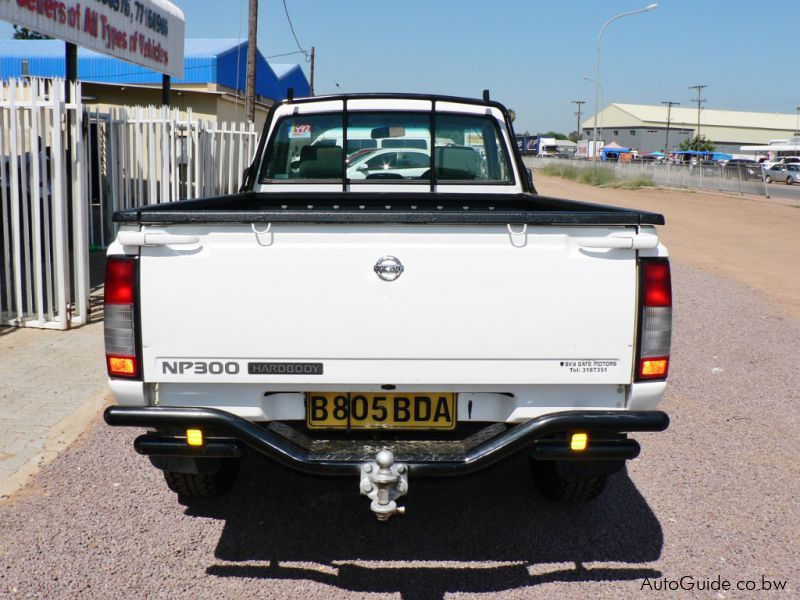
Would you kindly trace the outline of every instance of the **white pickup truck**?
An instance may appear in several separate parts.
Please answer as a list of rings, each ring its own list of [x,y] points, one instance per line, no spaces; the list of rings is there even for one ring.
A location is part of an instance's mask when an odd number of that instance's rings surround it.
[[[545,498],[563,501],[586,501],[601,493],[606,477],[640,452],[631,432],[665,430],[670,419],[656,408],[665,391],[671,339],[671,291],[669,261],[654,226],[664,224],[662,215],[539,196],[517,150],[508,111],[485,94],[478,100],[438,96],[375,94],[290,99],[274,105],[240,194],[125,210],[114,215],[120,233],[108,252],[105,288],[105,338],[110,387],[118,403],[104,412],[109,425],[145,428],[134,447],[163,471],[170,489],[186,497],[224,493],[233,484],[241,456],[254,453],[309,474],[350,475],[381,521],[404,510],[397,503],[415,476],[468,474],[519,453],[528,454],[535,483]],[[357,179],[347,177],[350,160],[370,163]],[[373,152],[381,160],[358,159]]]

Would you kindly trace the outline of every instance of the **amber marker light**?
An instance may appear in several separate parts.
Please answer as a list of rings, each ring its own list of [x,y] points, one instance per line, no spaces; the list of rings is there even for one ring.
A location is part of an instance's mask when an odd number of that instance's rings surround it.
[[[197,429],[186,429],[186,438],[188,445],[193,446],[203,446],[203,434],[201,430]]]
[[[571,437],[570,444],[570,449],[573,451],[583,451],[587,448],[588,442],[588,433],[573,433]]]
[[[665,377],[668,371],[668,358],[645,358],[641,360],[640,373],[642,379],[659,378]]]
[[[136,359],[132,357],[121,357],[109,355],[107,357],[109,374],[113,376],[119,376],[128,377],[137,375]]]

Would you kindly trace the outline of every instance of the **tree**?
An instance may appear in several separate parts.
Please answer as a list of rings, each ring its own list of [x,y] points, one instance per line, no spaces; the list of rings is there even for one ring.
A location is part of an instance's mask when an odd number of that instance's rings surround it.
[[[559,140],[566,140],[569,138],[565,134],[552,131],[547,131],[549,132],[539,134],[539,137],[552,138]]]
[[[14,26],[14,30],[13,39],[22,40],[38,40],[55,39],[50,36],[45,35],[29,29],[15,25]]]
[[[715,145],[709,140],[705,136],[701,135],[698,139],[697,135],[691,139],[686,139],[680,143],[679,148],[681,150],[708,151],[712,153],[715,149]]]
[[[569,134],[568,139],[571,141],[576,143],[580,140],[580,136],[578,131],[573,131]]]

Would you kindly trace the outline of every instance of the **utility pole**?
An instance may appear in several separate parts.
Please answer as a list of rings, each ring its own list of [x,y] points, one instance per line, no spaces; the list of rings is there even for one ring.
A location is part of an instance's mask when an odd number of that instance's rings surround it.
[[[697,90],[697,98],[692,100],[692,102],[697,102],[697,128],[696,137],[699,145],[700,133],[700,124],[701,104],[705,102],[705,101],[701,96],[703,89],[709,87],[706,85],[695,85],[688,88]]]
[[[797,119],[795,132],[794,136],[800,136],[800,106],[796,106],[797,115]]]
[[[312,45],[310,55],[310,96],[314,96],[314,82],[315,60],[315,47]]]
[[[586,101],[574,100],[571,102],[577,105],[577,112],[573,114],[577,115],[577,130],[576,128],[577,139],[580,140],[581,136],[581,131],[580,127],[582,111],[581,110],[581,106],[586,103]]]
[[[256,74],[257,40],[258,0],[249,0],[248,41],[246,76],[245,111],[246,119],[250,122],[254,122],[255,118],[255,96]]]
[[[679,102],[671,101],[662,101],[662,104],[666,105],[668,110],[667,115],[667,120],[665,141],[664,152],[665,158],[668,154],[669,150],[669,136],[671,116],[671,107],[674,105],[679,105]]]

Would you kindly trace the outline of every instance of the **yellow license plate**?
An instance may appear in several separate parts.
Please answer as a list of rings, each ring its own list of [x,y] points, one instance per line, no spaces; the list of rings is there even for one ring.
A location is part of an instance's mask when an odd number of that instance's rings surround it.
[[[456,420],[456,393],[348,393],[313,392],[306,395],[307,426],[311,429],[426,429],[451,430],[455,428]]]

